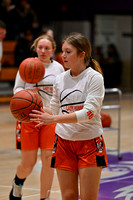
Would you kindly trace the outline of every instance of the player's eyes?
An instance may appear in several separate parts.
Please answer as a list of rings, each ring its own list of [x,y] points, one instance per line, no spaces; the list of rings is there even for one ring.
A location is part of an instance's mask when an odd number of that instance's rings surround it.
[[[39,48],[38,46],[39,50],[43,50],[43,49],[48,51],[49,50],[51,49],[48,47],[44,47],[40,46]]]
[[[39,50],[43,49],[41,48],[43,47],[38,47]]]
[[[45,50],[50,50],[50,48],[48,47],[46,47]]]
[[[71,52],[69,51],[64,51],[63,54],[69,54]]]

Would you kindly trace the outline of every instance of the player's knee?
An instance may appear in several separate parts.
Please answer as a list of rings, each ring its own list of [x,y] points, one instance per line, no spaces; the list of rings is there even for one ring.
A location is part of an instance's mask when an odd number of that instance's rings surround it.
[[[41,155],[42,162],[46,163],[44,162],[46,162],[50,163],[48,162],[51,162],[52,155],[52,151],[50,150],[45,150],[45,153],[43,150],[43,153]]]
[[[78,193],[77,195],[74,191],[70,190],[67,190],[67,191],[63,193],[63,199],[68,200],[68,199],[71,200],[77,200],[78,198]]]
[[[35,160],[33,161],[32,161],[24,163],[22,161],[22,167],[27,173],[31,173],[32,170],[36,162]]]

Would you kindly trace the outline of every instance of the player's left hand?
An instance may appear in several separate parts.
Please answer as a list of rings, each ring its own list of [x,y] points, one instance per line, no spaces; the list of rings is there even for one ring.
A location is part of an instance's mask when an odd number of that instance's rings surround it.
[[[30,115],[30,121],[33,122],[37,122],[38,124],[37,123],[36,127],[44,125],[51,124],[53,123],[53,115],[50,114],[46,112],[42,109],[41,110],[41,111],[36,110],[32,110],[32,113],[28,114]]]

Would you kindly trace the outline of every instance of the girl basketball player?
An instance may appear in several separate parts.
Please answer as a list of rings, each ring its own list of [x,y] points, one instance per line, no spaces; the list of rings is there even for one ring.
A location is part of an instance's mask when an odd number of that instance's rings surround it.
[[[100,113],[105,90],[104,89],[104,84],[101,69],[97,61],[91,58],[91,47],[88,39],[81,34],[77,33],[73,33],[64,39],[62,47],[63,53],[62,55],[65,67],[70,69],[56,77],[54,87],[53,96],[51,100],[51,111],[45,108],[41,111],[35,111],[31,116],[31,121],[35,121],[38,123],[37,127],[50,124],[57,123],[56,130],[56,142],[54,146],[54,150],[51,163],[52,167],[56,168],[63,200],[79,200],[78,181],[79,177],[80,191],[80,196],[81,200],[97,200],[98,196],[100,178],[102,168],[108,166],[104,140],[102,135],[103,131],[101,123]]]
[[[42,127],[35,127],[35,122],[27,123],[21,122],[21,127],[19,123],[18,129],[19,128],[18,132],[21,132],[21,161],[17,167],[16,175],[13,181],[13,185],[9,197],[10,200],[22,200],[22,187],[24,182],[31,172],[37,160],[37,156],[38,148],[42,149],[41,150],[41,158],[42,164],[40,181],[41,183],[40,196],[41,200],[48,199],[52,183],[54,170],[50,166],[53,146],[55,137],[55,124],[40,126]],[[53,82],[56,76],[64,71],[64,69],[62,65],[55,61],[50,58],[53,53],[54,53],[56,46],[55,42],[53,38],[47,35],[42,35],[37,38],[34,42],[32,46],[37,54],[39,59],[44,63],[45,69],[45,73],[44,77],[41,81],[36,84],[29,84],[23,81],[20,76],[19,70],[16,77],[14,89],[14,93],[15,93],[21,90],[28,89],[37,89],[38,93],[42,98],[44,106],[49,107],[50,103],[50,100],[52,96],[53,88]]]

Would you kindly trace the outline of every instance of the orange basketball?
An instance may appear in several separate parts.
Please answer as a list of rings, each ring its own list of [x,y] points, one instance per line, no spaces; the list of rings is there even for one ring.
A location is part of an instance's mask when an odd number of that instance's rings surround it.
[[[25,82],[34,84],[35,83],[36,83],[42,80],[44,76],[45,72],[45,68],[43,63],[37,58],[31,57],[32,58],[27,58],[21,62],[20,66],[19,67],[19,72],[21,77]]]
[[[31,89],[26,89],[18,92],[13,96],[10,102],[10,109],[12,114],[17,120],[25,122],[30,122],[30,118],[29,115],[32,111],[33,110],[40,110],[43,106],[43,104],[41,98],[35,90]]]
[[[112,122],[111,117],[109,114],[105,112],[101,112],[101,118],[102,126],[105,127],[110,127]]]

